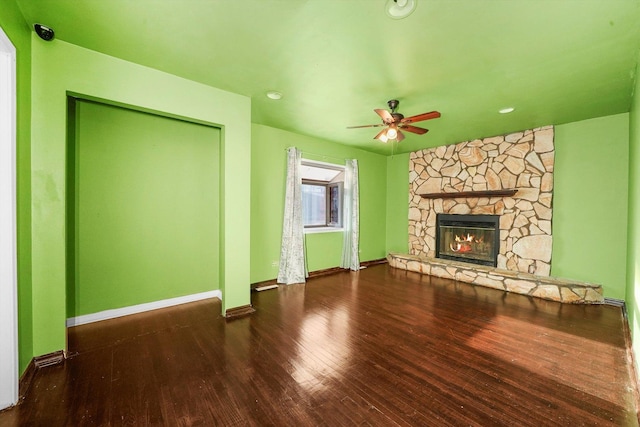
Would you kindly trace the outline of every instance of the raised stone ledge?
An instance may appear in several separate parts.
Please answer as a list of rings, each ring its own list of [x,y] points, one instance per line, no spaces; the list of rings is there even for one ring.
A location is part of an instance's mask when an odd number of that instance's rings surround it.
[[[564,303],[579,304],[604,304],[602,285],[599,285],[520,272],[442,259],[429,258],[406,254],[390,253],[387,257],[388,262],[391,267],[434,276],[525,295]]]

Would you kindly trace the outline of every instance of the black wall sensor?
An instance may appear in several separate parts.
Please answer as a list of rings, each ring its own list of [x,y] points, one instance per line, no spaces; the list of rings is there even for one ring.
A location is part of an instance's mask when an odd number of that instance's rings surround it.
[[[50,28],[40,24],[35,24],[34,27],[35,31],[40,38],[46,41],[50,41],[53,40],[54,36],[54,31]]]

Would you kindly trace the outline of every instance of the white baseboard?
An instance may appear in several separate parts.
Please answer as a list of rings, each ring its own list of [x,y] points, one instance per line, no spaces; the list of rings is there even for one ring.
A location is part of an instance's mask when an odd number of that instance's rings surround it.
[[[116,309],[112,309],[80,316],[69,318],[66,321],[66,326],[71,327],[129,315],[158,309],[211,298],[217,298],[222,300],[222,293],[219,289],[200,293],[146,303]]]

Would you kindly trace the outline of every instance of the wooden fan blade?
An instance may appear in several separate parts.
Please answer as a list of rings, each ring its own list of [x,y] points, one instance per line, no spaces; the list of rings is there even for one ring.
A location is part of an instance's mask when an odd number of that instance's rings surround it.
[[[426,129],[410,125],[406,125],[405,124],[401,125],[402,129],[407,131],[410,132],[421,135],[427,133],[429,129]]]
[[[397,131],[397,135],[396,140],[399,142],[406,138],[405,137],[403,133],[398,129]]]
[[[394,118],[393,117],[387,110],[381,109],[374,109],[375,112],[382,118],[385,123],[389,124],[394,122]]]
[[[384,142],[388,142],[387,141],[383,141],[384,140],[380,138],[386,133],[387,129],[385,128],[377,134],[374,138],[374,139],[378,139],[382,141]]]
[[[401,119],[400,123],[412,123],[426,120],[433,119],[441,117],[441,114],[437,111],[431,111],[433,112],[424,113]]]
[[[369,125],[355,126],[351,126],[347,127],[347,129],[362,128],[376,127],[387,126],[384,124],[372,124],[374,125]]]

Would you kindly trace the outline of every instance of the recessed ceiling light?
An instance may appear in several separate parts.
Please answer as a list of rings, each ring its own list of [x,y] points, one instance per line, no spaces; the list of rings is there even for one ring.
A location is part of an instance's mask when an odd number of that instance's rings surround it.
[[[280,92],[274,91],[268,91],[266,94],[267,97],[273,100],[279,100],[282,98],[282,94]]]
[[[385,10],[388,16],[394,19],[401,19],[406,17],[410,15],[416,8],[417,0],[388,0],[385,7]]]
[[[512,107],[508,107],[506,108],[500,109],[498,112],[501,114],[507,114],[512,112],[516,109]]]

